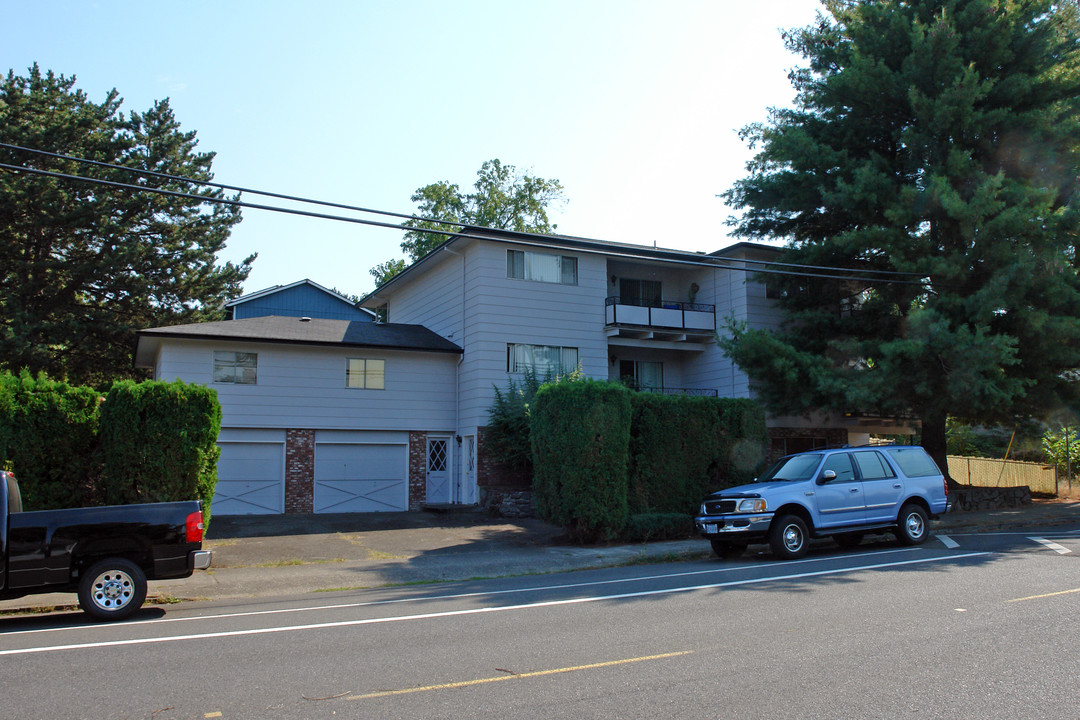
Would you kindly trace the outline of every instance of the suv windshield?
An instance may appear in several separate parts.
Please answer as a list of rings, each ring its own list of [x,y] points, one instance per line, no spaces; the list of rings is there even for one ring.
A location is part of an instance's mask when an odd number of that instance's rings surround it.
[[[783,458],[771,467],[759,478],[757,482],[780,481],[801,481],[810,479],[823,458],[819,455],[796,455]]]

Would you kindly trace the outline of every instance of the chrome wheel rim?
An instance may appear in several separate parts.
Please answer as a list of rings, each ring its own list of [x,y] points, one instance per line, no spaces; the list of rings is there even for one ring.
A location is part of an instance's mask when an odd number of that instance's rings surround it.
[[[783,533],[783,543],[785,548],[789,551],[796,552],[801,549],[803,542],[803,536],[801,530],[797,525],[792,524],[785,527]]]
[[[125,607],[133,600],[135,592],[135,584],[129,574],[119,570],[107,570],[98,575],[95,579],[92,586],[91,597],[95,606],[105,611],[116,611]]]
[[[924,523],[921,514],[917,512],[911,512],[906,519],[906,528],[909,536],[915,539],[921,538],[924,532]]]

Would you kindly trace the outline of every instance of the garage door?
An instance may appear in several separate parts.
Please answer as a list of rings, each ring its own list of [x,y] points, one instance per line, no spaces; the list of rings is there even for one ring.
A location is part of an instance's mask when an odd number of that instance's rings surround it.
[[[219,444],[221,452],[217,467],[218,478],[211,510],[214,515],[280,514],[284,512],[284,443],[225,442]]]
[[[315,451],[314,513],[402,511],[408,510],[407,446],[402,444],[355,444],[317,443]]]

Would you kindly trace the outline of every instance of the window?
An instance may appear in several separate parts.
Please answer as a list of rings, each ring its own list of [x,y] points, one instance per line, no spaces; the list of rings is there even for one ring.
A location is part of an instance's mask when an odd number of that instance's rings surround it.
[[[385,360],[377,359],[349,358],[347,362],[346,381],[346,388],[356,388],[381,390],[385,389]]]
[[[858,467],[861,475],[864,480],[877,480],[895,477],[894,473],[880,454],[874,451],[863,451],[852,453]]]
[[[623,304],[641,307],[660,307],[662,303],[661,285],[660,281],[629,278],[619,278],[619,302]]]
[[[519,373],[531,370],[540,378],[573,372],[578,367],[578,349],[574,347],[565,347],[523,344],[507,344],[507,364],[508,372]]]
[[[942,474],[936,464],[921,447],[896,447],[884,449],[886,453],[898,464],[903,473],[909,477],[924,477]]]
[[[576,257],[529,251],[507,250],[507,277],[511,278],[572,285],[577,285],[577,261]]]
[[[218,383],[245,384],[256,384],[257,378],[257,353],[250,353],[226,351],[214,351],[213,382]]]
[[[826,460],[822,468],[822,472],[830,470],[834,471],[836,475],[834,482],[841,483],[853,481],[855,478],[851,460],[847,453],[839,453],[829,456]]]
[[[632,379],[632,385],[635,389],[649,391],[663,390],[663,364],[659,362],[621,360],[619,373],[624,382],[628,378]]]

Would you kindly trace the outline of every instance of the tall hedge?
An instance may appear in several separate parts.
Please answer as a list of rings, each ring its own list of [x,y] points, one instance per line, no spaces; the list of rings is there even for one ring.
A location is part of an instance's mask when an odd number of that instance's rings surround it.
[[[219,452],[216,442],[220,430],[221,412],[215,391],[207,387],[181,382],[142,382],[123,381],[114,384],[102,405],[100,431],[104,457],[106,499],[111,503],[159,502],[195,498],[201,499],[207,521],[216,483],[216,468]]]
[[[618,383],[587,381],[550,384],[540,388],[530,415],[530,430],[534,462],[534,497],[540,517],[565,528],[572,539],[581,542],[612,539],[624,529],[628,517],[627,476],[631,414],[630,391]]]
[[[693,513],[704,495],[718,488],[740,484],[749,480],[765,458],[767,439],[764,412],[753,400],[680,396],[665,396],[653,393],[634,393],[632,397],[633,411],[630,444],[629,500],[631,513]]]
[[[101,474],[101,456],[98,443],[98,407],[101,397],[94,388],[72,386],[41,375],[35,377],[25,370],[17,375],[7,372],[0,373],[0,467],[12,470],[19,481],[24,511],[97,504],[100,498],[96,488]]]

